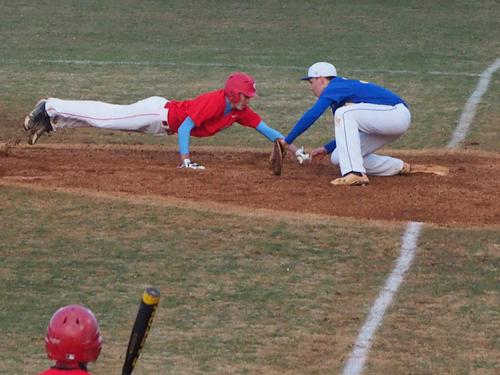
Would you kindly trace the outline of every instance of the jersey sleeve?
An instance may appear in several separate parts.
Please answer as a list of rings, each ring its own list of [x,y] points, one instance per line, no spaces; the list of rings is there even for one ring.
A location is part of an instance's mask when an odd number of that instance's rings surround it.
[[[262,120],[260,116],[249,107],[246,107],[244,110],[240,111],[239,110],[237,122],[242,125],[248,127],[256,128],[260,124]]]
[[[292,144],[296,138],[310,127],[325,111],[333,102],[328,98],[321,96],[317,101],[313,107],[306,111],[286,137],[285,140],[288,144]]]

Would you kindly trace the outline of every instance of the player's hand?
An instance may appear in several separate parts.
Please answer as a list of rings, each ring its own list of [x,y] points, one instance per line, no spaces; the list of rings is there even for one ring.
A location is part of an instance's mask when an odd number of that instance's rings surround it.
[[[323,157],[328,154],[327,149],[326,151],[325,147],[321,146],[312,150],[310,154],[311,160],[311,161],[316,158],[320,158]]]

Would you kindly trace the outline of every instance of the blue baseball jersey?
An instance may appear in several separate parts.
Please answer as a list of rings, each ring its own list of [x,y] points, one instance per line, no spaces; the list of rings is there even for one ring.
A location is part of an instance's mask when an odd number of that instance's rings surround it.
[[[310,127],[325,111],[329,106],[332,110],[332,113],[335,114],[336,109],[348,103],[367,103],[393,106],[401,103],[407,106],[404,100],[389,90],[373,83],[363,81],[347,79],[339,76],[332,79],[328,85],[321,94],[316,103],[307,111],[304,114],[289,133],[285,139],[288,144],[293,143],[296,138]],[[331,141],[326,148],[328,152],[332,152],[335,147]]]

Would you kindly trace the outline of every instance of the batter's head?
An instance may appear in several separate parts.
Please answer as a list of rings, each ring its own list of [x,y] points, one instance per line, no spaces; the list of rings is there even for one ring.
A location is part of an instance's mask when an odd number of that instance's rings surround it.
[[[101,350],[102,339],[98,322],[92,311],[85,307],[80,305],[68,305],[57,310],[52,317],[49,322],[45,339],[45,346],[47,354],[49,358],[68,365],[75,366],[81,363],[93,362],[97,360]]]
[[[230,75],[227,80],[225,86],[224,90],[225,94],[229,99],[232,104],[237,104],[240,100],[240,93],[250,98],[254,97],[256,94],[255,80],[249,75],[245,73],[241,72],[235,72]]]
[[[301,80],[309,80],[312,78],[326,77],[328,78],[337,76],[337,72],[335,66],[329,63],[325,62],[318,62],[309,67],[308,74],[306,77],[301,78]]]

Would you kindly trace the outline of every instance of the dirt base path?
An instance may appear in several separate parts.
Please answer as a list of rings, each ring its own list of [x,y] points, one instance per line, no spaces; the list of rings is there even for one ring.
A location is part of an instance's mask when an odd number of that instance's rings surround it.
[[[271,176],[267,165],[268,153],[254,150],[200,149],[192,157],[207,167],[205,171],[184,170],[176,168],[177,156],[175,150],[155,147],[66,145],[43,145],[34,147],[17,146],[0,149],[0,183],[11,185],[17,183],[37,187],[93,190],[97,192],[121,193],[167,197],[198,202],[212,202],[239,206],[249,209],[274,209],[302,214],[314,214],[361,219],[392,221],[415,221],[448,226],[473,227],[500,226],[500,191],[499,186],[500,154],[463,151],[428,151],[406,152],[387,151],[386,154],[397,156],[411,163],[438,164],[450,168],[450,174],[446,177],[424,174],[389,177],[370,177],[370,185],[363,187],[334,187],[328,182],[339,174],[338,169],[330,165],[327,158],[301,167],[291,159],[286,161],[282,176]]]

